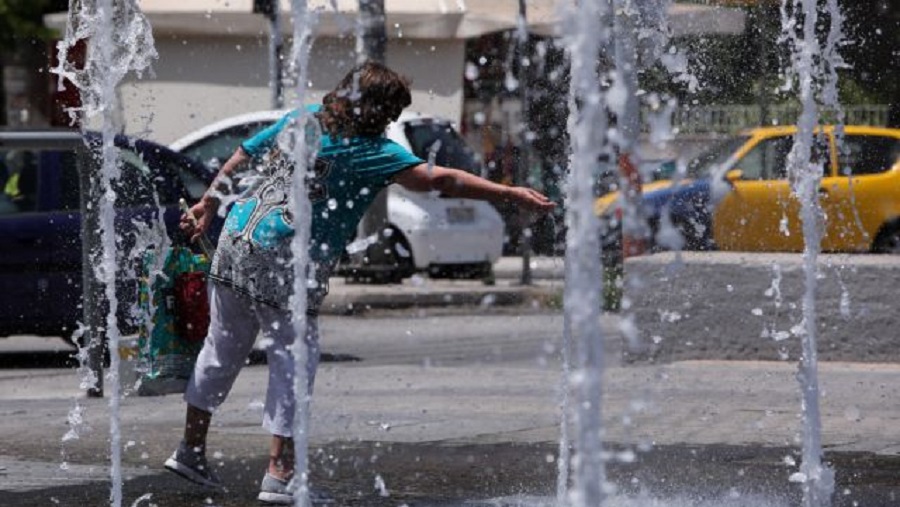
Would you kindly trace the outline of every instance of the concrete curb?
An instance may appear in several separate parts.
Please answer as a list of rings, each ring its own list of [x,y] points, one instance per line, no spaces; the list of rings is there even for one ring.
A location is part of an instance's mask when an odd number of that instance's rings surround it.
[[[371,310],[393,310],[415,308],[461,306],[511,306],[532,305],[543,307],[558,305],[563,287],[563,258],[543,257],[533,257],[530,262],[533,284],[526,286],[520,284],[522,265],[522,257],[503,257],[494,264],[495,283],[491,285],[475,280],[430,279],[417,275],[399,284],[373,284],[349,283],[342,277],[333,278],[330,282],[330,292],[320,313],[328,315],[346,315],[359,314]]]
[[[339,281],[332,281],[331,290],[320,312],[327,315],[344,315],[359,314],[371,310],[394,310],[414,308],[460,306],[510,306],[533,305],[540,307],[553,306],[558,300],[562,290],[562,282],[538,282],[530,286],[517,285],[506,280],[498,281],[496,285],[486,285],[477,281],[428,280],[425,284],[408,283],[391,285],[352,285]]]

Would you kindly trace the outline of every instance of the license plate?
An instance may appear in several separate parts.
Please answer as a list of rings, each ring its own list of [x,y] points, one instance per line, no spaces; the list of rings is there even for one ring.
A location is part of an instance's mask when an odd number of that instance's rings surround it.
[[[455,207],[446,209],[448,223],[472,223],[475,219],[475,209],[471,207]]]

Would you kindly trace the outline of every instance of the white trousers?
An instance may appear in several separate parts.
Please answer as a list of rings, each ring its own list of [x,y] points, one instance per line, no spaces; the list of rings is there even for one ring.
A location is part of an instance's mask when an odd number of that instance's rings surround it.
[[[292,435],[296,399],[293,386],[295,362],[290,350],[296,336],[290,312],[258,303],[226,286],[212,282],[209,289],[210,309],[210,324],[208,333],[183,398],[190,405],[212,413],[225,401],[260,332],[267,345],[266,349],[269,374],[263,421],[263,425],[271,434],[287,437]],[[306,369],[309,381],[308,390],[311,396],[315,374],[319,360],[319,339],[317,317],[308,315],[305,341],[308,353]]]

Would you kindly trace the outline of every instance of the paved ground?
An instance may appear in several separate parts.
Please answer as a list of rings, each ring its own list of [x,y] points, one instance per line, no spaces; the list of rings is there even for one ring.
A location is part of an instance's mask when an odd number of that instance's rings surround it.
[[[558,477],[562,367],[557,360],[536,360],[516,350],[561,346],[563,317],[548,304],[561,287],[554,277],[562,263],[547,260],[545,281],[536,289],[520,290],[504,276],[494,288],[463,281],[434,287],[430,281],[411,282],[390,292],[420,298],[426,284],[439,299],[455,292],[480,302],[462,318],[444,309],[420,310],[428,317],[417,341],[379,333],[401,315],[382,310],[384,290],[368,287],[370,312],[357,317],[323,317],[334,357],[360,356],[365,360],[326,362],[319,371],[311,431],[311,472],[316,483],[330,488],[343,506],[553,505]],[[648,506],[737,506],[758,507],[799,505],[799,487],[788,480],[799,464],[800,407],[794,360],[723,360],[705,349],[682,347],[680,356],[629,357],[629,319],[645,317],[604,315],[598,323],[607,341],[606,396],[603,409],[609,480],[618,487],[609,505]],[[82,398],[72,370],[0,369],[0,506],[109,505],[108,400]],[[231,486],[226,493],[197,492],[158,468],[176,440],[184,407],[178,397],[125,397],[119,427],[124,445],[125,504],[149,506],[254,505],[266,440],[259,424],[265,365],[252,365],[243,372],[210,437],[216,465]],[[900,504],[900,392],[900,364],[850,360],[821,363],[823,443],[838,480],[833,506],[887,506]],[[501,361],[474,361],[454,350],[437,349],[444,333],[476,337],[478,325],[493,329],[505,322],[514,330],[466,347],[472,354],[495,354]],[[526,299],[501,311],[477,311],[498,301],[489,295],[503,288]],[[352,325],[372,325],[373,338],[363,341],[342,330]],[[354,288],[336,285],[334,294],[350,298]],[[733,272],[736,264],[720,256],[716,263]],[[78,439],[62,440],[72,428],[78,428]],[[405,307],[401,296],[387,307]],[[443,353],[439,362],[423,360]]]

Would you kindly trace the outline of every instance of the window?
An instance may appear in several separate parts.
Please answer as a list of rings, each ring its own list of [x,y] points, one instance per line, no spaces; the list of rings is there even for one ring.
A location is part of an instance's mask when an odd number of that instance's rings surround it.
[[[116,202],[117,207],[128,207],[151,206],[155,205],[154,194],[156,186],[153,180],[151,170],[144,162],[138,154],[127,149],[120,149],[119,156],[120,177],[114,182],[113,187],[117,197]],[[164,201],[159,204],[169,204]]]
[[[745,136],[739,136],[723,142],[706,151],[693,159],[688,163],[687,172],[688,177],[694,178],[708,175],[710,171],[723,164],[742,146],[746,143],[749,138]]]
[[[890,169],[900,158],[900,139],[886,137],[854,135],[846,135],[842,145],[839,149],[839,171],[842,176],[873,174],[881,173]]]
[[[39,177],[39,153],[28,150],[15,149],[0,152],[0,185],[2,185],[2,199],[0,199],[0,214],[24,213],[36,211],[38,203]]]
[[[742,179],[749,180],[784,179],[787,174],[787,157],[793,144],[793,136],[784,136],[765,139],[756,146],[739,161],[735,167],[743,172]]]
[[[241,143],[263,128],[272,124],[275,120],[249,123],[232,127],[216,133],[185,148],[180,152],[210,167],[217,169],[231,156]]]
[[[481,174],[480,166],[476,160],[473,152],[450,124],[443,122],[419,121],[408,123],[405,128],[405,132],[413,153],[417,156],[427,161],[431,160],[432,151],[434,154],[434,161],[436,165],[461,169],[477,175]]]
[[[77,163],[78,157],[76,151],[62,151],[49,154],[54,157],[58,157],[60,170],[60,186],[59,210],[66,211],[76,211],[80,210],[80,186]]]
[[[755,147],[737,164],[736,168],[741,169],[743,173],[742,180],[776,180],[787,179],[789,170],[788,158],[794,143],[794,135],[769,138],[762,141]],[[828,154],[829,150],[826,137],[822,135],[816,135],[813,139],[811,154],[811,163],[826,164],[825,171],[827,175],[829,171],[828,166],[830,166]]]
[[[161,203],[174,203],[185,194],[192,200],[199,200],[207,190],[208,185],[204,179],[191,171],[190,166],[200,171],[204,170],[191,164],[192,161],[185,158],[173,157],[171,153],[163,151],[157,148],[154,152],[151,165],[154,169],[157,191],[160,195]]]

